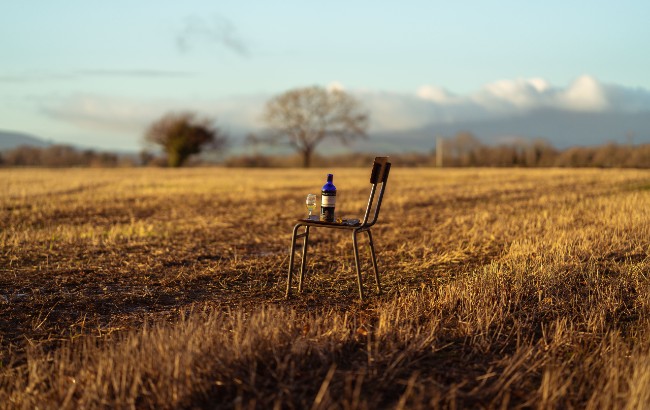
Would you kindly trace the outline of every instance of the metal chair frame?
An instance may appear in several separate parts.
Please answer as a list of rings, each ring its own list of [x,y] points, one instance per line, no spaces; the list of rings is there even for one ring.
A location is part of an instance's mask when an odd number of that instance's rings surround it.
[[[357,239],[357,235],[363,232],[367,233],[377,289],[378,293],[381,293],[380,281],[371,229],[377,222],[386,186],[391,165],[387,157],[376,157],[374,162],[370,179],[371,189],[367,207],[362,222],[355,225],[350,225],[343,223],[333,223],[302,219],[294,226],[291,243],[286,293],[285,297],[289,297],[291,293],[291,284],[292,280],[296,241],[299,237],[303,239],[298,291],[302,293],[308,249],[308,244],[311,227],[317,227],[347,230],[351,231],[357,277],[359,296],[362,301],[364,297]],[[301,227],[305,228],[303,232],[299,233]],[[377,188],[381,184],[377,197]]]

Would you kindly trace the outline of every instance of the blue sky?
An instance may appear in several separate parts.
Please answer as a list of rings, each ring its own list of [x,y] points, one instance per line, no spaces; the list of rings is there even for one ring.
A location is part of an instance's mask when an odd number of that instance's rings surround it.
[[[312,85],[341,86],[369,104],[374,129],[415,127],[437,117],[452,119],[481,105],[483,112],[494,112],[496,102],[520,109],[541,104],[558,104],[580,109],[612,109],[619,103],[627,109],[650,109],[650,23],[650,2],[644,1],[492,1],[443,2],[435,1],[386,2],[378,1],[280,2],[242,1],[25,1],[0,4],[0,129],[26,132],[55,141],[112,149],[140,149],[141,135],[147,124],[167,111],[190,109],[215,116],[224,127],[236,129],[259,126],[258,120],[265,100],[290,88]]]

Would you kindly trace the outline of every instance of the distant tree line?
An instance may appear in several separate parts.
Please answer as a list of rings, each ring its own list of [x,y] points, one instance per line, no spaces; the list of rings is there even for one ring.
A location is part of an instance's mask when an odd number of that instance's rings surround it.
[[[106,167],[129,166],[135,165],[133,160],[114,153],[106,152],[99,152],[92,150],[79,150],[71,146],[65,145],[53,145],[46,147],[20,146],[0,153],[0,166],[11,167],[27,166],[32,167]]]
[[[574,147],[563,150],[559,150],[543,140],[531,140],[520,139],[494,146],[489,146],[481,143],[470,134],[463,133],[443,141],[443,167],[557,167],[650,168],[650,144],[638,145],[628,145],[612,143],[598,146],[584,147]],[[169,162],[164,158],[157,157],[145,151],[141,153],[139,158],[118,155],[114,153],[89,150],[80,150],[64,145],[54,145],[44,148],[23,146],[0,152],[0,167],[90,167],[147,166],[170,166]],[[300,167],[304,165],[304,157],[300,152],[295,155],[253,155],[231,156],[221,163],[228,167]],[[311,165],[316,167],[347,166],[367,166],[375,156],[371,153],[351,153],[325,156],[314,154],[311,160]],[[436,167],[436,151],[431,152],[391,154],[391,159],[395,166],[410,167]],[[197,157],[188,164],[196,165],[208,165],[214,162]]]
[[[442,164],[435,165],[446,167],[601,167],[605,168],[612,167],[650,168],[650,144],[633,146],[629,144],[623,145],[612,142],[601,146],[576,147],[560,150],[554,147],[547,141],[543,139],[536,139],[514,138],[509,142],[493,146],[489,146],[482,143],[472,134],[468,132],[461,132],[450,138],[443,138],[442,143]],[[434,150],[432,154],[439,158]]]
[[[528,140],[523,138],[518,138],[496,145],[485,145],[470,133],[464,132],[442,140],[442,165],[437,162],[440,157],[434,148],[429,152],[391,154],[391,161],[395,166],[410,167],[431,167],[435,166],[452,167],[589,167],[612,168],[650,168],[650,144],[634,145],[611,143],[598,146],[574,147],[562,150],[556,148],[543,139]],[[233,156],[227,159],[223,164],[230,167],[301,167],[301,156],[269,156],[256,153],[252,155]],[[342,164],[349,166],[365,166],[372,162],[373,154],[355,153],[323,156],[314,154],[311,165],[318,167],[327,167]]]

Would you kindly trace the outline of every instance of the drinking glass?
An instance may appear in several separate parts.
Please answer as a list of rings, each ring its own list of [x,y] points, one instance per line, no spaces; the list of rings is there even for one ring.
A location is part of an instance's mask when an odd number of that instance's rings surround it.
[[[311,219],[313,210],[316,208],[316,198],[317,198],[315,194],[308,194],[306,198],[306,206],[309,212],[308,217],[308,219]]]

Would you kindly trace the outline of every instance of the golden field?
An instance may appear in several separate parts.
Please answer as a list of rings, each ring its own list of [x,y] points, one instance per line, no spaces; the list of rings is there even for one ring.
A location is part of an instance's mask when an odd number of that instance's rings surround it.
[[[365,241],[361,241],[366,300],[358,301],[350,236],[328,230],[313,229],[305,292],[284,300],[291,230],[296,219],[305,215],[304,195],[318,192],[327,172],[333,172],[338,190],[337,214],[358,218],[367,201],[369,168],[256,170],[211,168],[171,169],[3,169],[0,178],[0,408],[496,408],[645,408],[650,400],[650,171],[629,170],[507,169],[395,169],[391,173],[379,222],[373,230],[384,294],[376,295]]]

